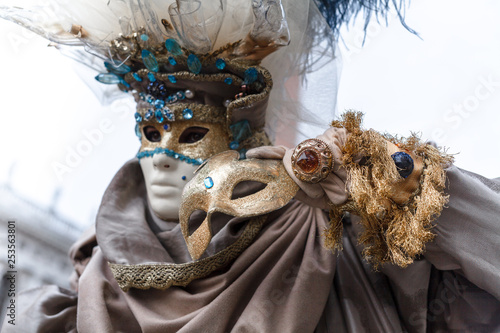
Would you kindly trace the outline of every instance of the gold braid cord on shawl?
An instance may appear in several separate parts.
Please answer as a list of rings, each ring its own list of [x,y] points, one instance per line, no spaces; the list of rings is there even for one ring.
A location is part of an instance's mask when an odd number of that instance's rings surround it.
[[[223,250],[209,257],[191,262],[182,264],[147,264],[129,265],[108,263],[111,270],[120,288],[125,292],[131,288],[144,289],[142,290],[153,288],[163,290],[170,288],[172,286],[187,286],[192,280],[203,278],[215,271],[228,265],[246,249],[252,242],[261,229],[268,216],[266,215],[255,217],[250,219],[240,237],[232,244]]]
[[[345,204],[338,206],[331,205],[330,218],[330,226],[325,232],[325,245],[332,250],[342,248],[341,238],[342,234],[342,217],[346,211],[361,216],[361,223],[364,229],[358,240],[364,247],[363,256],[376,267],[381,264],[388,262],[404,267],[412,263],[415,257],[423,253],[426,243],[434,238],[431,222],[439,216],[448,199],[444,192],[446,177],[444,169],[452,163],[453,158],[428,144],[422,143],[414,134],[406,139],[383,135],[373,130],[361,130],[362,112],[346,112],[340,121],[333,121],[332,126],[340,128],[346,128],[349,134],[346,144],[342,147],[343,163],[348,175],[348,189],[350,196]],[[394,201],[398,186],[406,180],[401,177],[387,148],[387,141],[391,142],[402,150],[423,161],[423,171],[420,177],[420,184],[404,203]],[[355,162],[361,156],[363,157],[361,162]]]

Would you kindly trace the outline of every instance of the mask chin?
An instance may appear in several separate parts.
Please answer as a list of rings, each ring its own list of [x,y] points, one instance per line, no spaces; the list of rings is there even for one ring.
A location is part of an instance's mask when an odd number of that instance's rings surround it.
[[[148,199],[154,213],[163,220],[170,221],[179,221],[179,208],[181,203],[182,193],[184,186],[193,176],[197,166],[189,164],[163,154],[156,154],[150,157],[145,157],[140,160],[140,164],[144,177]]]

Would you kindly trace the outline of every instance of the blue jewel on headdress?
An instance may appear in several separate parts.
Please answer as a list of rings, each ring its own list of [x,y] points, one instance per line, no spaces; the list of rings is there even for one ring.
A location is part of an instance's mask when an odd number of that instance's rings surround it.
[[[147,95],[146,97],[146,101],[150,104],[152,104],[154,101],[154,97],[150,95]]]
[[[135,80],[139,82],[143,81],[142,80],[142,79],[137,73],[133,73],[132,75]]]
[[[146,120],[147,120],[151,119],[153,115],[153,111],[151,110],[149,110],[145,113],[144,118]]]
[[[154,106],[158,109],[162,109],[165,105],[165,102],[163,100],[159,99],[158,99],[154,102]]]
[[[156,79],[153,73],[148,73],[148,78],[150,82],[155,82],[156,80]]]
[[[143,34],[140,36],[141,40],[146,41],[148,41],[149,37],[147,36],[149,35]]]
[[[138,123],[142,121],[142,116],[138,113],[136,112],[134,116],[136,121],[137,123],[138,121]]]
[[[142,92],[140,92],[139,95],[140,98],[143,102],[145,99],[145,94]]]
[[[172,56],[169,56],[168,59],[169,63],[173,66],[174,66],[178,63],[177,62]]]
[[[226,63],[222,58],[221,60],[220,58],[216,60],[216,65],[217,69],[222,70],[226,67]]]
[[[142,52],[141,54],[143,62],[147,69],[152,72],[158,72],[159,70],[159,66],[157,61],[154,55],[148,50],[142,50]]]
[[[181,48],[180,46],[175,39],[167,39],[165,42],[165,46],[168,51],[169,52],[174,55],[177,56],[181,55],[183,53]]]
[[[185,99],[185,93],[182,91],[178,91],[176,94],[177,98],[181,100]]]
[[[171,124],[164,124],[164,126],[163,127],[165,131],[170,131],[171,126],[169,125]]]
[[[164,117],[162,112],[161,110],[157,110],[155,113],[156,120],[160,123],[162,123],[164,121]]]
[[[192,119],[193,115],[193,111],[191,109],[187,108],[185,109],[184,109],[182,114],[184,119],[188,120],[191,119]]]
[[[256,81],[258,76],[258,73],[256,69],[257,68],[251,67],[245,71],[244,78],[244,84],[250,84]]]
[[[190,71],[195,74],[199,74],[201,71],[202,65],[199,59],[196,55],[192,54],[190,54],[187,59],[187,64]]]
[[[142,134],[140,130],[139,124],[136,124],[135,129],[136,136],[140,139],[142,138]]]
[[[406,178],[411,174],[414,168],[414,164],[413,160],[410,155],[404,152],[397,152],[391,155],[391,156],[395,163],[398,171],[401,177]]]
[[[94,78],[98,81],[105,84],[116,84],[121,83],[122,79],[118,75],[111,73],[103,73],[99,74]]]
[[[231,85],[233,81],[234,80],[230,77],[228,77],[224,79],[224,83],[229,84],[227,85]]]
[[[122,75],[127,73],[131,71],[131,68],[128,66],[124,64],[122,64],[119,66],[116,65],[112,63],[105,61],[104,64],[107,70],[112,73]]]
[[[168,75],[168,80],[172,83],[176,83],[177,81],[176,77],[173,75]]]
[[[120,77],[120,83],[126,87],[126,88],[130,88],[131,87],[129,83],[127,83],[124,79]]]
[[[233,140],[239,143],[245,140],[251,136],[252,135],[252,131],[249,122],[245,119],[229,126],[233,136]]]
[[[206,177],[204,180],[204,184],[207,189],[209,189],[213,187],[214,185],[214,183],[211,177]]]

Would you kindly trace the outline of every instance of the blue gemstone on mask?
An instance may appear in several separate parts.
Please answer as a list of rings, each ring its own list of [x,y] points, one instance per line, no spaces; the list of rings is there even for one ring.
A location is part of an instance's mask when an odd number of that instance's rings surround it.
[[[177,81],[176,77],[173,75],[168,75],[168,80],[172,83],[176,83]]]
[[[209,189],[213,187],[214,185],[214,183],[211,177],[208,177],[204,179],[204,184],[207,189]]]
[[[192,119],[193,115],[193,111],[191,109],[187,108],[185,109],[184,109],[182,114],[184,119],[188,120],[191,119]]]
[[[148,110],[145,114],[144,118],[146,119],[144,120],[148,120],[151,119],[153,115],[153,111],[152,110]]]
[[[173,57],[169,56],[168,59],[169,63],[173,66],[174,66],[178,63],[177,62]]]
[[[142,116],[138,113],[136,112],[134,116],[136,121],[137,122],[141,122],[142,120]]]
[[[135,80],[139,82],[143,81],[142,80],[142,79],[137,73],[133,73],[132,75]]]
[[[196,55],[192,54],[190,54],[187,59],[187,64],[190,71],[195,74],[199,74],[201,72],[202,66],[202,65],[199,59]]]
[[[233,140],[239,143],[247,139],[252,135],[252,131],[249,122],[245,119],[229,126],[233,136]]]
[[[258,72],[257,72],[256,68],[252,67],[246,70],[244,76],[244,84],[250,84],[256,81],[258,76]]]
[[[135,129],[136,136],[140,139],[142,138],[142,134],[140,130],[140,128],[138,124],[136,124]]]
[[[108,62],[104,62],[104,64],[107,70],[112,73],[122,75],[127,73],[131,71],[131,68],[128,66],[124,64],[122,64],[119,66],[115,65],[114,63]]]
[[[226,63],[222,58],[221,60],[220,58],[216,60],[216,65],[217,69],[222,70],[226,67]]]
[[[174,121],[175,119],[174,113],[167,107],[168,108],[164,108],[163,111],[164,116],[170,121]]]
[[[94,78],[98,81],[105,84],[116,84],[121,83],[122,79],[118,75],[111,73],[103,73],[99,74]]]
[[[227,85],[231,85],[233,81],[231,77],[228,77],[224,79],[224,83],[229,84]]]
[[[163,100],[159,99],[158,99],[154,102],[154,106],[158,109],[162,109],[165,105],[165,102]]]
[[[181,91],[178,91],[176,94],[177,98],[181,100],[185,99],[185,93]]]
[[[156,80],[156,79],[153,73],[148,73],[148,78],[150,82],[155,82]]]
[[[143,34],[140,36],[141,40],[146,41],[148,41],[149,37],[147,36],[149,35]]]
[[[395,163],[398,171],[401,177],[406,178],[411,174],[414,168],[414,164],[413,160],[410,155],[404,152],[397,152],[391,155],[391,156]]]
[[[181,55],[183,53],[181,48],[180,46],[175,39],[167,39],[165,42],[165,46],[168,51],[169,52],[174,55],[177,56]]]
[[[142,50],[142,52],[141,54],[143,62],[147,69],[152,72],[158,72],[159,70],[159,66],[155,56],[148,50]]]
[[[229,147],[230,149],[235,150],[239,148],[239,143],[236,141],[232,141],[231,143],[230,141]]]
[[[170,131],[171,126],[169,125],[171,124],[165,124],[163,127],[165,131]]]
[[[156,120],[160,123],[162,123],[164,121],[164,117],[162,112],[161,110],[157,110],[155,113]]]

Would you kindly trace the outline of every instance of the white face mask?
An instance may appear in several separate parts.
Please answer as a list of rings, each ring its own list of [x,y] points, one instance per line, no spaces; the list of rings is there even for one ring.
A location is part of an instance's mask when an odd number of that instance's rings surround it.
[[[144,157],[140,160],[140,164],[145,180],[148,198],[154,213],[163,220],[171,221],[175,221],[179,220],[179,210],[183,188],[187,183],[194,176],[194,172],[198,166],[186,163],[163,154],[155,154],[150,157]]]

